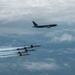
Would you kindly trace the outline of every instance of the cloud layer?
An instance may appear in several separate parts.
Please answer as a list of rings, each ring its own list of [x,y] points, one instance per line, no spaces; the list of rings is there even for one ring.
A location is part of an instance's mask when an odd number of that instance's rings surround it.
[[[60,68],[56,63],[51,63],[39,62],[25,62],[27,63],[22,63],[24,64],[20,65],[31,71],[38,70],[38,71],[45,70],[56,70]]]
[[[60,22],[58,21],[63,22],[65,21],[66,22],[68,21],[69,23],[74,22],[75,17],[74,16],[75,10],[74,12],[75,5],[75,1],[73,0],[56,0],[58,1],[52,0],[20,0],[22,1],[18,0],[0,0],[0,20],[3,21],[14,21],[20,19],[27,19],[25,20],[34,19],[45,19],[43,20],[54,22],[54,21],[56,22]]]

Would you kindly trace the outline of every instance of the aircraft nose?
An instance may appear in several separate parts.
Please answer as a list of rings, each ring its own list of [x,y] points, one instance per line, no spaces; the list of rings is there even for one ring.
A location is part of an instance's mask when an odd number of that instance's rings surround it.
[[[57,24],[54,25],[57,26]]]

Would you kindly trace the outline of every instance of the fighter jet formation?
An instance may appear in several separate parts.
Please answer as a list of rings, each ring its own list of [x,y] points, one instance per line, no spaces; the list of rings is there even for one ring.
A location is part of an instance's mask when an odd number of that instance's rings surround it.
[[[19,56],[26,56],[26,55],[30,55],[29,52],[31,52],[31,51],[36,51],[33,48],[40,47],[40,45],[30,45],[30,46],[25,46],[25,47],[16,47],[16,48],[12,48],[12,50],[10,51],[10,47],[9,50],[7,48],[5,52],[4,48],[3,51],[0,50],[0,51],[8,54],[4,54],[2,53],[3,55],[0,55],[1,56],[3,57],[4,55],[6,55],[5,58],[7,55],[9,56],[10,55],[12,54],[13,55],[12,53],[18,52],[16,54]],[[49,25],[39,25],[33,21],[32,22],[34,26],[33,26],[34,28],[51,28],[51,27],[54,27],[57,26],[57,24],[49,24]],[[10,53],[11,51],[12,53]],[[8,53],[7,53],[8,52]]]
[[[26,46],[22,48],[17,48],[16,50],[20,51],[18,52],[19,56],[22,56],[29,55],[31,54],[27,54],[31,51],[36,51],[33,49],[34,50],[29,50],[29,48],[40,47],[40,45],[33,45],[29,46]]]
[[[30,52],[35,51],[37,51],[33,48],[40,47],[40,45],[31,45],[29,46],[19,47],[15,47],[3,48],[1,49],[0,47],[0,59],[2,57],[6,57],[19,56],[25,56],[30,55]]]

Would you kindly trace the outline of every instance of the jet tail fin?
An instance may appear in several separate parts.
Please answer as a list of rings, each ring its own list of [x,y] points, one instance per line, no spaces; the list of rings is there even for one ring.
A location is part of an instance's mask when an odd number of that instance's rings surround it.
[[[37,24],[33,21],[32,21],[35,27],[39,26],[37,25],[39,24]]]

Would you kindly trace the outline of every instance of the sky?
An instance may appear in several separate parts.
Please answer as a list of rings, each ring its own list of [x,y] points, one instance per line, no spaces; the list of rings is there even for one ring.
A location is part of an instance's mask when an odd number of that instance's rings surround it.
[[[75,63],[74,65],[75,59],[74,60],[75,55],[75,45],[74,47],[75,41],[75,20],[75,1],[73,0],[56,0],[58,1],[52,0],[0,0],[0,74],[4,75],[8,74],[9,75],[22,75],[44,75],[61,75],[74,75],[75,73],[74,71],[75,67]],[[19,57],[16,50],[14,50],[18,47],[29,45],[31,45],[32,44],[40,44],[41,46],[40,48],[36,48],[36,51],[30,53],[30,56],[23,57]],[[33,26],[32,20],[33,21],[35,21],[38,25],[47,24],[57,24],[57,27],[49,28],[45,28],[39,29],[31,27]]]

